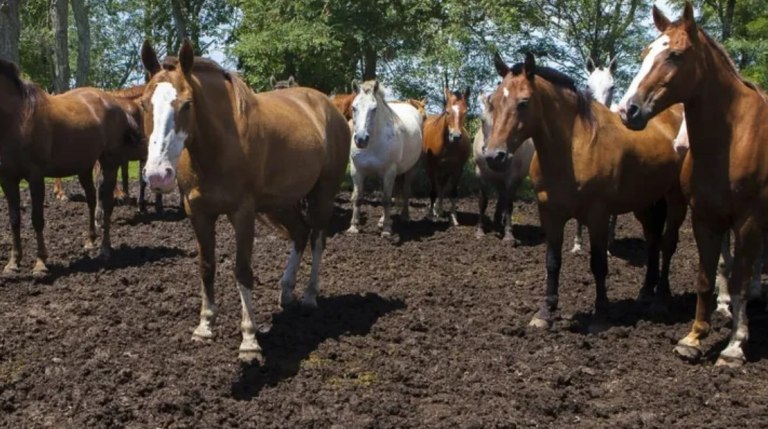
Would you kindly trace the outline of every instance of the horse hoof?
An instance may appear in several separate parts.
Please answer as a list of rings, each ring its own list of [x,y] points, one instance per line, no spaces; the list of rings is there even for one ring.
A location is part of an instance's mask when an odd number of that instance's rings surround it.
[[[192,335],[192,340],[198,342],[207,342],[213,339],[214,335],[210,328],[205,326],[198,326],[194,331]]]
[[[346,231],[347,234],[358,234],[359,232],[359,231],[358,227],[354,226],[350,226]]]
[[[97,246],[96,245],[93,240],[86,240],[85,244],[84,245],[84,250],[86,250],[88,251],[96,249]]]
[[[579,244],[575,244],[571,250],[570,252],[573,254],[580,253],[582,250],[582,246]]]
[[[6,274],[18,274],[19,270],[19,267],[17,263],[9,262],[4,268],[3,273]]]
[[[460,225],[456,216],[455,215],[451,215],[450,221],[451,219],[451,225],[455,227],[459,226]]]
[[[382,238],[386,238],[388,239],[392,237],[392,232],[390,231],[386,231],[386,230],[381,232],[381,236]]]
[[[718,314],[724,318],[728,320],[732,320],[732,314],[730,310],[729,305],[728,303],[718,303],[717,307],[715,311]]]
[[[306,310],[313,310],[318,308],[316,297],[312,295],[305,294],[302,300],[301,304],[303,309]]]
[[[695,362],[699,360],[702,355],[702,351],[697,347],[692,346],[685,344],[679,343],[675,346],[674,351],[676,355],[684,360],[691,362]]]
[[[63,202],[67,202],[69,201],[69,197],[65,194],[60,194],[56,196],[56,199]]]
[[[745,362],[745,358],[743,356],[737,357],[739,356],[726,356],[721,354],[717,361],[716,360],[715,366],[723,366],[733,368],[737,368],[742,366]]]
[[[482,229],[478,228],[475,233],[475,237],[479,239],[483,238],[485,235],[484,231]]]
[[[238,356],[240,362],[245,365],[251,365],[255,363],[261,365],[263,364],[263,356],[260,348],[254,350],[240,350]]]
[[[529,323],[529,326],[538,329],[550,329],[552,325],[552,322],[541,318],[535,315]]]
[[[654,300],[654,292],[645,288],[641,288],[641,289],[636,300],[639,305],[644,306],[648,306],[652,304]]]
[[[293,293],[281,293],[279,300],[279,304],[282,309],[286,309],[292,305],[296,302],[296,299]]]
[[[49,272],[47,268],[44,264],[36,264],[36,265],[33,269],[32,274],[33,278],[42,279],[40,278],[45,278],[49,273]]]

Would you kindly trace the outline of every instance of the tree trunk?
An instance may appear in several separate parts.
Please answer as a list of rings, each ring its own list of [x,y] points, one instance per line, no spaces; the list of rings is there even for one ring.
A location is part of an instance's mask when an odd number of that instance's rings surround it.
[[[377,54],[375,50],[371,46],[365,48],[364,56],[364,60],[363,81],[371,80],[376,78],[376,72]]]
[[[53,0],[51,6],[51,13],[54,35],[54,91],[57,93],[63,93],[69,89],[70,70],[69,65],[68,38],[68,0]]]
[[[721,42],[724,42],[730,38],[732,31],[735,9],[735,0],[728,0],[726,4],[725,16],[724,17],[722,33],[722,38]]]
[[[72,9],[78,34],[78,50],[76,76],[76,86],[87,86],[90,68],[90,51],[91,43],[89,17],[89,11],[83,0],[71,0]]]
[[[19,45],[20,31],[19,10],[20,0],[0,0],[0,58],[11,61],[17,64],[19,63]]]
[[[180,0],[171,0],[172,12],[176,31],[179,42],[180,43],[185,39],[189,38],[187,27],[183,12],[182,6]]]

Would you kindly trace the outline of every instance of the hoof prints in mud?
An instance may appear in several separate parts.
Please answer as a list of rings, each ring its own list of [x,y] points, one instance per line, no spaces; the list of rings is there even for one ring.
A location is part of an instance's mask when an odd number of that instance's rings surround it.
[[[560,310],[550,332],[527,327],[544,290],[544,243],[533,203],[515,208],[517,248],[490,231],[482,239],[475,238],[475,199],[461,200],[458,229],[425,221],[425,200],[414,201],[411,224],[395,223],[393,240],[382,239],[376,226],[381,206],[364,205],[367,220],[358,236],[343,235],[349,216],[348,195],[342,195],[322,267],[319,309],[307,312],[298,307],[279,310],[277,284],[290,247],[258,225],[253,265],[260,282],[254,291],[263,365],[243,366],[238,362],[240,305],[233,277],[234,251],[232,229],[222,220],[219,226],[217,297],[220,310],[212,341],[194,342],[190,338],[199,316],[199,287],[193,234],[187,220],[173,215],[178,197],[167,198],[165,216],[155,222],[153,213],[138,215],[133,206],[119,206],[114,213],[113,259],[105,264],[83,248],[85,204],[48,199],[47,226],[51,271],[47,282],[32,279],[34,240],[27,211],[24,215],[24,257],[19,275],[0,279],[0,425],[7,427],[393,427],[671,427],[768,426],[764,411],[768,376],[768,319],[759,305],[750,306],[751,330],[747,365],[740,369],[712,367],[730,329],[726,321],[717,318],[700,364],[687,364],[673,355],[674,344],[689,330],[695,302],[692,292],[697,258],[689,224],[685,224],[672,271],[673,296],[667,314],[656,314],[634,302],[643,280],[641,231],[633,216],[620,216],[616,244],[609,262],[609,330],[587,335],[595,295],[587,252],[563,255]],[[298,294],[308,279],[308,254],[299,276]],[[11,246],[5,234],[0,247],[4,261]],[[573,240],[573,224],[569,224],[565,240]],[[7,219],[6,205],[1,204],[0,219]],[[68,191],[79,192],[72,181]]]

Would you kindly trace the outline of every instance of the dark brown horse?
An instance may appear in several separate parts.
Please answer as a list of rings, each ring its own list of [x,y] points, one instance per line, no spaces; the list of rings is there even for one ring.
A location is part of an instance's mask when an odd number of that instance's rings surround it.
[[[668,112],[643,132],[628,131],[622,124],[618,116],[583,92],[577,90],[572,79],[552,69],[536,66],[533,55],[527,54],[525,63],[509,68],[497,54],[495,58],[496,68],[503,80],[491,97],[493,128],[486,150],[486,158],[490,166],[503,166],[509,156],[528,138],[532,138],[537,151],[530,168],[530,176],[537,196],[541,223],[546,235],[547,245],[546,267],[547,273],[546,297],[531,322],[531,326],[546,327],[551,326],[557,305],[564,225],[571,218],[575,218],[588,227],[590,237],[591,267],[596,283],[595,315],[589,330],[598,330],[604,328],[608,300],[606,286],[609,215],[633,211],[643,225],[648,254],[646,278],[640,296],[643,301],[654,296],[659,304],[665,304],[670,294],[668,279],[670,259],[676,249],[679,227],[685,217],[686,205],[679,188],[679,159],[670,142],[676,133],[682,120],[680,108]],[[658,269],[660,244],[663,252],[661,274]]]
[[[136,123],[120,107],[114,98],[103,92],[92,88],[82,88],[59,95],[51,96],[34,84],[23,81],[15,64],[0,60],[0,95],[3,99],[0,108],[0,183],[8,201],[13,241],[12,253],[4,272],[17,272],[21,258],[20,215],[20,180],[27,179],[32,199],[32,222],[37,238],[37,260],[33,270],[36,275],[45,275],[47,254],[43,234],[44,223],[43,208],[45,194],[44,178],[77,175],[84,190],[89,212],[86,246],[91,247],[96,236],[94,221],[96,198],[92,172],[95,162],[99,160],[104,170],[104,180],[99,189],[99,198],[103,201],[104,212],[103,235],[100,254],[107,258],[110,254],[110,220],[113,204],[113,191],[116,181],[117,168],[122,162],[127,150],[139,144],[139,136]]]
[[[177,179],[183,194],[184,204],[197,239],[202,298],[200,323],[192,338],[213,338],[212,325],[216,315],[214,292],[215,265],[215,222],[220,215],[226,215],[234,228],[236,240],[235,276],[239,287],[242,309],[240,358],[249,361],[260,356],[261,350],[255,336],[254,313],[251,295],[254,281],[251,263],[254,235],[254,223],[257,216],[267,218],[290,236],[293,246],[286,270],[280,282],[282,289],[280,303],[284,306],[292,303],[297,270],[308,240],[312,241],[312,265],[309,284],[301,303],[307,307],[316,307],[320,263],[327,229],[332,215],[334,198],[343,179],[349,156],[351,138],[348,124],[324,94],[309,88],[292,88],[256,94],[234,73],[226,71],[213,61],[194,56],[192,44],[186,39],[181,47],[177,61],[160,64],[153,48],[146,41],[142,49],[142,62],[151,76],[142,99],[145,132],[149,137],[149,154],[144,173],[151,189],[165,193],[173,190]]]
[[[458,225],[456,209],[456,199],[458,195],[458,187],[460,179],[472,149],[472,144],[465,126],[469,88],[463,93],[457,91],[452,93],[445,87],[445,96],[446,104],[443,114],[427,117],[424,127],[423,150],[427,173],[431,183],[430,202],[430,218],[437,219],[443,216],[442,203],[445,192],[449,192],[451,200],[450,219],[453,226]]]
[[[701,341],[708,336],[713,305],[712,296],[721,243],[726,230],[731,229],[735,236],[735,248],[732,272],[728,284],[733,310],[733,329],[729,344],[720,354],[718,364],[738,366],[745,361],[743,346],[749,336],[746,312],[746,292],[754,264],[762,248],[762,236],[768,217],[768,103],[766,94],[754,85],[742,79],[726,51],[695,23],[692,4],[687,1],[682,17],[673,23],[657,8],[653,7],[653,19],[661,35],[646,50],[641,69],[620,105],[620,113],[627,126],[633,129],[643,129],[650,119],[674,103],[684,103],[690,149],[686,158],[681,175],[682,186],[691,206],[694,233],[699,253],[698,277],[696,282],[697,304],[695,319],[690,333],[679,341],[675,351],[686,359],[699,359],[703,354]]]

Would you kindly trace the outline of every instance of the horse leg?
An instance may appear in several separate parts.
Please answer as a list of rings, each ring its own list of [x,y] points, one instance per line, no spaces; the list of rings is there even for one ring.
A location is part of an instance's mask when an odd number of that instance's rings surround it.
[[[760,223],[753,217],[749,217],[743,222],[734,228],[735,242],[734,261],[732,274],[728,286],[732,301],[733,311],[733,324],[731,337],[728,345],[720,354],[716,364],[735,367],[742,365],[745,361],[743,346],[748,339],[749,335],[748,323],[746,311],[747,301],[747,287],[752,275],[755,262],[762,252],[762,233]]]
[[[294,302],[295,298],[293,294],[296,282],[297,271],[305,249],[307,241],[306,236],[292,236],[292,246],[290,255],[284,272],[280,280],[281,293],[279,303],[282,308],[286,308]]]
[[[453,176],[450,196],[451,200],[450,216],[451,226],[459,226],[457,211],[458,188],[461,175],[461,170],[459,173]]]
[[[350,171],[353,183],[353,192],[351,198],[353,205],[353,211],[349,227],[346,232],[351,234],[355,234],[359,232],[359,220],[360,210],[364,189],[364,175],[356,170],[352,162],[350,165]]]
[[[718,262],[716,278],[717,296],[717,305],[716,312],[728,319],[732,319],[732,314],[730,308],[731,299],[728,290],[728,278],[730,277],[733,261],[733,259],[730,248],[730,231],[725,231],[721,246],[720,257]]]
[[[143,173],[146,162],[147,161],[143,159],[139,161],[139,191],[138,210],[142,213],[146,213],[146,204],[145,200],[146,188],[146,183],[143,177]],[[182,199],[183,201],[183,197],[179,197]]]
[[[302,305],[307,308],[317,308],[317,303],[316,298],[317,298],[319,287],[319,273],[320,265],[325,244],[325,234],[323,230],[319,229],[313,229],[310,236],[312,252],[312,265],[310,273],[310,279],[309,284],[304,294],[302,301]]]
[[[94,165],[92,172],[92,182],[94,182],[93,176],[95,179],[95,189],[99,189],[104,179],[104,173],[101,166],[101,164],[98,160]],[[103,203],[102,199],[99,197],[96,202],[94,223],[97,228],[103,228],[103,220],[104,216]]]
[[[126,200],[130,200],[129,177],[129,161],[125,160],[121,166],[121,179],[122,193],[123,195],[119,198]]]
[[[124,200],[126,197],[124,190],[127,189],[127,162],[126,160],[125,165],[121,165],[119,168],[123,177],[124,182],[123,190],[120,189],[116,181],[114,190],[113,191],[113,201],[117,204],[124,203]]]
[[[768,236],[764,235],[762,241],[762,253],[756,258],[750,282],[748,300],[762,300],[763,298],[761,276],[765,262],[765,253],[768,248],[768,244],[766,242]]]
[[[392,196],[392,191],[396,175],[396,170],[394,166],[384,174],[383,181],[383,193],[382,198],[383,214],[379,221],[379,227],[382,228],[382,237],[388,237],[392,235],[392,222],[390,210],[391,210]]]
[[[635,216],[641,224],[646,244],[646,273],[643,285],[636,300],[643,305],[650,305],[654,299],[656,287],[659,281],[660,274],[659,269],[659,261],[661,242],[666,214],[666,206],[658,201],[640,211],[635,212]]]
[[[90,171],[78,174],[79,181],[84,191],[88,209],[88,228],[86,232],[86,238],[84,247],[89,250],[95,248],[95,241],[97,237],[95,225],[96,199],[96,191],[94,183],[93,175]]]
[[[201,301],[200,321],[193,333],[192,340],[202,340],[214,338],[214,334],[211,328],[215,321],[217,313],[215,298],[214,282],[216,269],[215,250],[215,225],[217,217],[194,213],[190,218],[197,242],[198,260],[198,268],[201,280]]]
[[[505,205],[502,219],[503,235],[504,233],[503,241],[512,242],[515,247],[518,243],[513,234],[513,225],[512,216],[514,199],[520,182],[518,182],[511,185],[509,189],[504,191],[506,196],[505,201]]]
[[[433,164],[435,162],[429,152],[426,156],[426,168],[430,183],[430,203],[428,215],[428,220],[435,221],[439,220],[440,214],[435,203],[438,196],[438,188],[436,168]]]
[[[615,235],[618,215],[613,214],[609,216],[608,244],[608,248],[607,255],[611,257],[610,248],[612,247],[615,240]]]
[[[8,262],[4,269],[4,274],[17,273],[19,270],[19,266],[22,256],[22,252],[20,232],[21,223],[20,200],[20,195],[19,180],[13,180],[6,178],[1,178],[0,184],[8,202],[8,209],[12,234],[12,248],[10,257]]]
[[[609,217],[611,216],[604,212],[602,213],[598,212],[591,215],[589,219],[588,229],[590,241],[590,268],[594,276],[596,289],[595,308],[594,316],[588,328],[588,332],[593,333],[598,333],[608,328],[607,313],[609,301],[607,295],[606,279],[608,270],[607,250],[609,231]]]
[[[488,203],[488,195],[484,185],[484,182],[481,178],[479,189],[479,194],[478,215],[478,219],[476,227],[476,237],[481,239],[484,235],[484,218]]]
[[[238,285],[242,309],[241,327],[242,339],[239,349],[239,359],[244,362],[249,363],[256,359],[261,359],[261,349],[255,336],[254,315],[254,307],[252,297],[252,290],[254,282],[254,277],[251,265],[254,236],[255,211],[251,199],[248,203],[242,204],[235,213],[227,215],[234,228],[236,240],[236,259],[234,272]]]
[[[37,244],[37,258],[32,272],[33,276],[45,276],[48,272],[46,265],[48,254],[44,238],[44,208],[45,186],[42,174],[35,174],[28,178],[29,188],[32,201],[32,223],[35,231]]]
[[[546,296],[541,302],[539,310],[528,325],[537,328],[550,328],[554,321],[554,313],[557,309],[558,301],[559,277],[562,259],[562,255],[563,233],[565,221],[547,211],[540,209],[540,219],[545,232],[547,242],[546,261],[546,269],[547,273],[546,282]]]
[[[409,170],[402,175],[402,185],[401,192],[402,197],[401,220],[403,222],[407,222],[410,220],[409,209],[409,200],[411,192],[411,187],[413,179],[416,170],[415,167]]]
[[[669,278],[671,260],[676,251],[679,240],[679,230],[686,217],[687,207],[687,202],[681,193],[677,193],[674,197],[666,199],[666,219],[662,239],[662,258],[661,273],[656,292],[655,299],[652,305],[652,311],[661,314],[666,314],[668,311],[669,302],[671,298],[671,292]]]
[[[100,257],[105,260],[109,259],[112,251],[110,238],[111,218],[114,204],[113,193],[117,180],[117,165],[102,165],[102,181],[99,186],[99,198],[101,201],[103,209],[102,241],[101,246]]]
[[[698,359],[702,356],[701,340],[708,336],[711,328],[712,298],[715,275],[720,247],[722,243],[724,231],[716,226],[705,222],[697,218],[696,213],[692,214],[692,224],[699,255],[699,261],[698,274],[696,282],[697,302],[695,316],[691,331],[682,339],[678,343],[675,348],[675,353],[686,359]]]
[[[583,232],[583,226],[580,221],[577,220],[576,232],[574,239],[574,244],[571,250],[571,253],[577,253],[581,252],[583,243],[583,238],[582,240]]]
[[[66,193],[63,189],[62,181],[61,178],[55,178],[53,181],[53,193],[56,199],[62,201],[68,201],[69,199]]]

